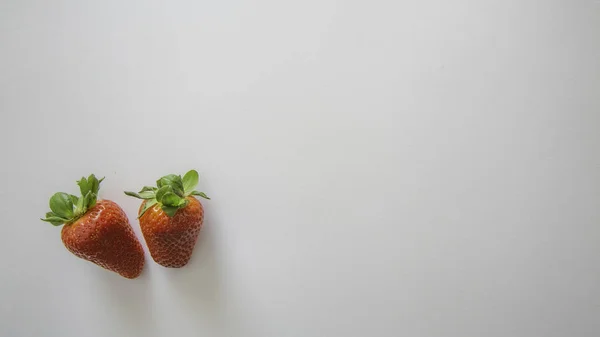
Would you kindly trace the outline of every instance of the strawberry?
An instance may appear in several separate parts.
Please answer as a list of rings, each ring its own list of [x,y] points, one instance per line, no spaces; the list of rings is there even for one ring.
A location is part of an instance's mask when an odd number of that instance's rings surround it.
[[[190,259],[200,231],[202,226],[204,213],[203,206],[194,196],[199,196],[206,199],[210,199],[205,193],[194,190],[198,182],[198,171],[191,170],[183,176],[171,174],[160,178],[157,182],[157,187],[144,187],[139,193],[129,192],[124,194],[144,200],[140,206],[138,218],[140,222],[140,227],[151,255],[155,262],[165,267],[179,268],[185,266]]]
[[[46,213],[46,218],[42,220],[57,226],[64,224],[61,233],[62,240],[66,248],[75,255],[128,278],[135,278],[141,274],[144,264],[144,250],[135,235],[125,213],[115,202],[108,200],[97,200],[99,186],[104,178],[99,180],[92,174],[86,180],[85,176],[77,182],[80,187],[81,197],[60,192],[53,195],[50,199],[49,205],[52,212]]]

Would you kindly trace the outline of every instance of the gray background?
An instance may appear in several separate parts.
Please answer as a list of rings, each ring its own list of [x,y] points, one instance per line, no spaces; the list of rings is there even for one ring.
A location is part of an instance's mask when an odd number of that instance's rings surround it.
[[[12,1],[0,1],[0,139],[2,183],[0,197],[3,233],[0,237],[0,336],[277,336],[600,336],[600,38],[600,1],[545,1],[345,1],[323,0],[287,1]],[[106,177],[101,196],[122,204],[139,235],[136,213],[139,201],[124,196],[121,191],[136,189],[169,172],[183,173],[193,167],[201,172],[200,188],[214,198],[206,203],[206,225],[190,265],[180,270],[163,269],[148,258],[144,275],[132,282],[68,254],[60,240],[60,229],[37,220],[47,211],[47,198],[55,191],[75,192],[75,180],[92,172]]]

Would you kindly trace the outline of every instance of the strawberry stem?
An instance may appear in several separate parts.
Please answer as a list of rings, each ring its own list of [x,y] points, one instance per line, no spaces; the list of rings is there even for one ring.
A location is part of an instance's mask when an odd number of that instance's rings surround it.
[[[124,192],[126,195],[145,200],[144,205],[139,213],[138,218],[142,216],[148,209],[158,204],[165,213],[170,217],[174,216],[178,209],[186,207],[189,201],[186,198],[190,196],[199,196],[206,199],[210,199],[205,193],[194,190],[199,180],[198,172],[194,170],[190,170],[182,177],[179,175],[171,174],[164,176],[157,180],[157,187],[152,187],[146,186],[138,193],[127,191]]]
[[[46,217],[41,219],[43,221],[48,222],[55,226],[59,226],[63,224],[71,224],[82,216],[92,207],[96,204],[98,194],[100,187],[100,183],[105,179],[103,178],[98,180],[93,173],[87,178],[83,177],[76,183],[80,186],[81,197],[80,197],[62,192],[55,193],[49,200],[49,205],[51,212],[46,213]]]

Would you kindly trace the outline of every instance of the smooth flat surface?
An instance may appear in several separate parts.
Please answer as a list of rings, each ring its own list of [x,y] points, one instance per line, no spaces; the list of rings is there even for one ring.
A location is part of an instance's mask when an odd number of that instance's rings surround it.
[[[2,162],[0,260],[0,336],[148,336],[299,336],[499,336],[600,336],[600,38],[600,3],[596,1],[230,1],[13,1],[0,1],[0,146]],[[200,188],[214,198],[205,204],[207,220],[194,256],[187,268],[169,271],[148,260],[144,275],[132,282],[68,254],[60,240],[60,230],[38,220],[47,210],[47,199],[54,191],[75,191],[75,179],[93,172],[106,178],[101,195],[122,204],[139,235],[135,216],[139,202],[121,193],[152,183],[160,175],[194,168],[201,172]]]

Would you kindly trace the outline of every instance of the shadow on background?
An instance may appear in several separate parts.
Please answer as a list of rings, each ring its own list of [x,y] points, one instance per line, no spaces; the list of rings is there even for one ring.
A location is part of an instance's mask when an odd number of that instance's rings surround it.
[[[164,275],[164,286],[168,287],[170,297],[180,308],[181,317],[177,319],[178,327],[190,331],[210,331],[212,336],[220,336],[224,334],[224,309],[221,282],[221,271],[219,267],[219,253],[217,236],[219,231],[219,223],[210,210],[207,215],[192,257],[187,265],[178,269],[159,267],[159,271]]]
[[[109,318],[110,325],[102,327],[110,332],[112,336],[121,336],[125,334],[134,335],[138,335],[142,334],[149,337],[161,336],[156,321],[156,316],[153,311],[153,299],[152,268],[149,268],[149,264],[153,263],[148,253],[146,253],[144,271],[138,278],[131,280],[123,278],[119,275],[106,272],[102,270],[98,270],[98,275],[93,276],[98,279],[96,285],[101,288],[102,294],[107,305],[103,306],[105,312],[101,313]]]
[[[102,318],[110,322],[110,326],[101,326],[101,330],[113,336],[135,336],[156,337],[181,333],[185,334],[194,331],[201,331],[215,337],[225,335],[224,310],[219,264],[218,233],[218,223],[212,213],[208,211],[192,257],[187,265],[181,268],[165,268],[155,263],[148,252],[143,237],[139,237],[145,251],[145,264],[143,273],[137,279],[127,280],[116,274],[94,267],[90,287],[101,294],[102,302],[98,307]]]

